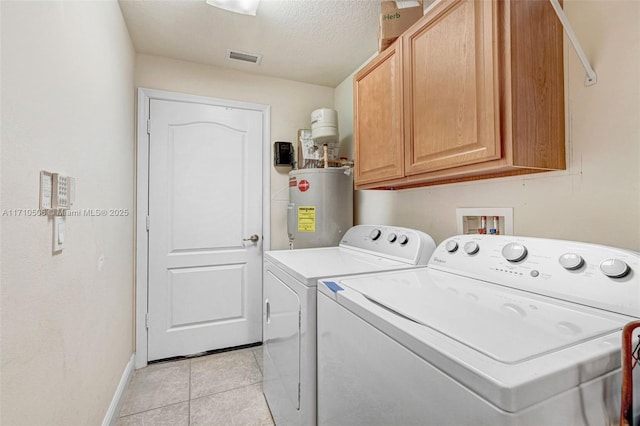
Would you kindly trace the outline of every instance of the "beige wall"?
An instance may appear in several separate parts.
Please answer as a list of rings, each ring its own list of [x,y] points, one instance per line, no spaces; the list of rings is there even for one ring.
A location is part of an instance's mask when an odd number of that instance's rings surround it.
[[[397,191],[356,191],[356,223],[378,223],[417,228],[430,233],[437,242],[457,233],[455,217],[456,207],[514,207],[514,234],[576,240],[640,250],[640,78],[640,1],[590,1],[564,0],[566,13],[586,53],[598,75],[597,86],[584,87],[585,73],[569,41],[565,38],[567,109],[567,124],[568,170],[521,177],[506,178]],[[352,134],[352,125],[344,116],[352,113],[352,88],[350,77],[336,89],[336,107],[340,112],[341,135]]]
[[[235,71],[226,70],[212,66],[148,55],[136,55],[136,87],[142,87],[267,105],[271,106],[271,153],[274,141],[289,141],[295,144],[298,129],[310,127],[310,115],[313,110],[323,106],[332,107],[334,103],[334,92],[332,88],[261,76]],[[288,247],[288,240],[286,230],[286,215],[288,200],[288,168],[270,166],[271,172],[271,249],[284,249]],[[273,164],[273,153],[268,163]]]
[[[77,209],[117,208],[132,211],[134,174],[134,52],[117,1],[111,1],[60,2],[1,1],[1,38],[2,42],[1,93],[2,110],[1,147],[2,220],[1,225],[1,392],[0,423],[4,425],[96,425],[102,422],[133,351],[133,217],[72,217],[67,219],[66,247],[61,254],[52,255],[52,220],[46,217],[10,216],[12,209],[38,209],[40,169],[64,173],[77,178]],[[98,267],[101,255],[105,263]]]
[[[135,56],[116,1],[0,2],[2,54],[1,75],[1,209],[4,213],[1,221],[0,354],[0,424],[100,424],[133,349],[133,217],[72,217],[67,220],[66,249],[59,255],[51,255],[52,220],[17,214],[15,209],[32,209],[38,206],[38,173],[42,169],[66,173],[78,179],[77,209],[133,209],[134,155],[134,86],[271,105],[271,142],[295,140],[297,128],[308,127],[310,111],[323,105],[339,109],[343,155],[351,157],[353,120],[351,77],[335,89],[235,72],[208,66],[144,55]],[[514,207],[515,233],[589,241],[640,250],[640,79],[640,27],[640,1],[565,1],[567,13],[599,77],[597,86],[583,87],[584,73],[570,45],[566,43],[567,61],[568,170],[532,176],[447,185],[400,191],[359,191],[356,196],[357,223],[386,223],[419,228],[431,233],[438,242],[456,232],[455,207]],[[286,248],[287,173],[271,167],[271,248]]]

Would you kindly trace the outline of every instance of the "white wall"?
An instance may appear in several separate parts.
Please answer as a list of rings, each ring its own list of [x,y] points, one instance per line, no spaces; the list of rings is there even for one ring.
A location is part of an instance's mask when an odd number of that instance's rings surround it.
[[[72,217],[67,219],[66,247],[61,254],[52,255],[52,219],[16,213],[13,209],[38,209],[40,169],[64,173],[77,178],[77,209],[133,209],[134,174],[134,53],[117,1],[93,1],[1,2],[1,32],[2,48],[1,81],[2,122],[1,191],[2,196],[1,249],[1,391],[0,424],[12,425],[96,425],[102,422],[133,350],[133,217]],[[98,267],[101,255],[105,263]]]
[[[136,58],[136,87],[142,87],[240,101],[271,105],[271,153],[275,141],[291,141],[296,147],[297,129],[310,128],[310,115],[313,110],[323,106],[332,107],[334,103],[334,89],[327,87],[227,70],[217,67],[161,57],[139,54]],[[288,173],[290,169],[271,166],[271,191],[269,195],[271,206],[271,250],[288,248],[288,241],[286,229],[286,213],[288,201]],[[273,164],[273,153],[268,163]]]
[[[640,1],[592,1],[564,0],[566,13],[598,76],[597,86],[584,87],[585,73],[569,41],[565,39],[568,170],[533,175],[445,185],[398,191],[356,191],[356,223],[378,223],[417,228],[430,233],[438,243],[456,232],[455,207],[514,207],[514,234],[585,241],[640,250],[640,78],[640,25]],[[352,124],[344,117],[353,111],[351,77],[336,89],[336,108],[341,112],[340,135],[352,134]]]

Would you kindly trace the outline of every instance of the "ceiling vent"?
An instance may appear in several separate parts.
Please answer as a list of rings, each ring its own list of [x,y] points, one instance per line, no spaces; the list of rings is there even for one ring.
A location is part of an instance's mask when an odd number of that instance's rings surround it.
[[[259,65],[262,59],[262,55],[258,54],[254,54],[235,50],[227,50],[226,59],[236,61],[240,61],[254,64]]]

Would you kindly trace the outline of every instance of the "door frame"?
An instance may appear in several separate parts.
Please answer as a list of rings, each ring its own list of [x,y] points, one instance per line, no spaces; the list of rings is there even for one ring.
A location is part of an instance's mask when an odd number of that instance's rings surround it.
[[[148,334],[146,326],[146,316],[148,309],[148,242],[147,221],[149,201],[149,135],[147,131],[147,125],[149,118],[149,105],[151,99],[204,104],[258,111],[263,113],[262,169],[262,248],[263,252],[270,249],[270,153],[270,106],[266,105],[215,98],[144,88],[137,88],[137,96],[136,165],[136,203],[135,238],[135,369],[146,367],[148,358]]]

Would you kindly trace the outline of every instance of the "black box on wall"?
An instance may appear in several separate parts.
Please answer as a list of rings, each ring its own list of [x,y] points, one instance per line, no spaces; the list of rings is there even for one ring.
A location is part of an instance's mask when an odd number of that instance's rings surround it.
[[[274,166],[293,166],[294,162],[294,153],[293,144],[289,142],[274,142]]]

